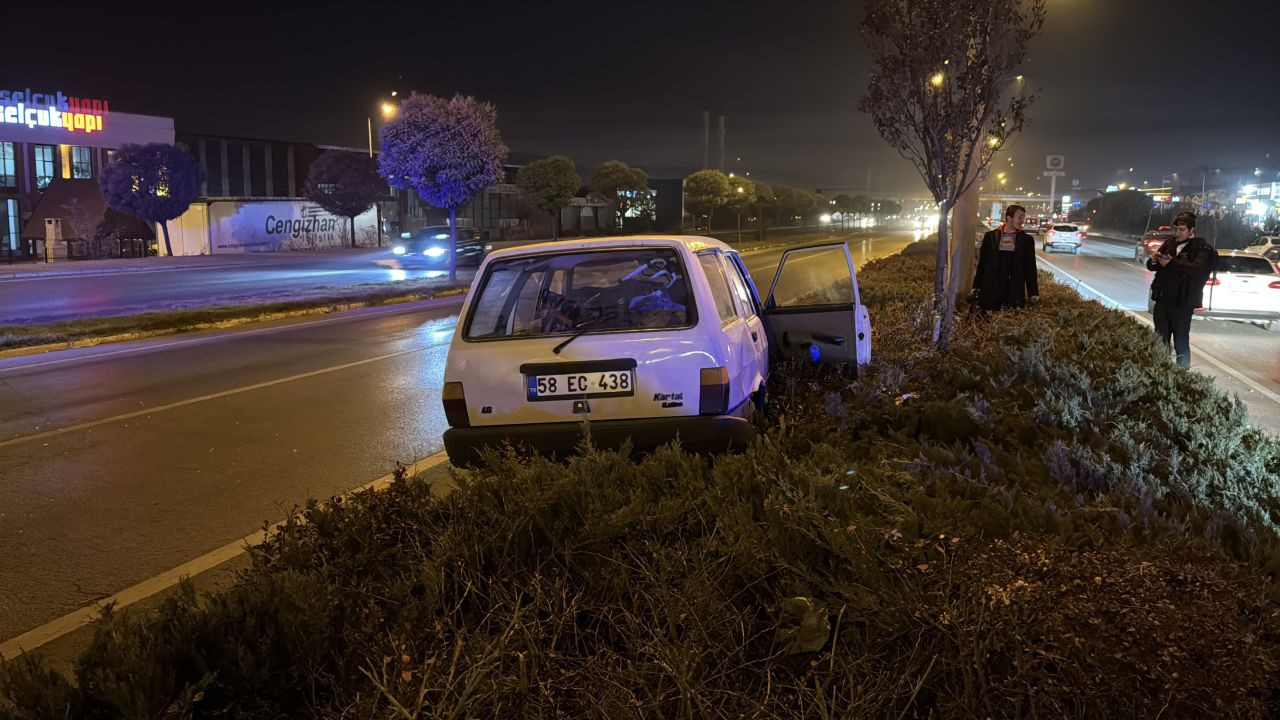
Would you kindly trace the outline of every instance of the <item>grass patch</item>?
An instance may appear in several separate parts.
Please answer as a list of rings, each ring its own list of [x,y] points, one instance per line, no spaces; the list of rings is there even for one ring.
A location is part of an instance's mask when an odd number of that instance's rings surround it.
[[[441,286],[435,282],[406,287],[403,283],[393,286],[380,283],[337,290],[323,289],[310,296],[285,300],[144,312],[135,315],[106,317],[93,317],[40,325],[18,325],[0,326],[0,350],[85,341],[99,341],[109,338],[133,338],[193,331],[284,316],[340,311],[360,307],[386,305],[465,293],[466,286]]]
[[[458,491],[440,499],[420,480],[401,478],[386,492],[308,507],[275,538],[252,552],[252,566],[231,590],[202,597],[186,586],[155,613],[109,613],[68,681],[27,657],[0,667],[0,694],[29,717],[588,717],[593,718],[1268,717],[1277,711],[1280,634],[1276,586],[1280,442],[1248,426],[1242,405],[1162,357],[1149,330],[1047,281],[1039,304],[1026,310],[959,319],[954,347],[940,354],[927,345],[932,257],[919,253],[869,263],[859,278],[874,315],[876,364],[860,378],[795,366],[775,368],[768,431],[743,455],[705,458],[669,446],[634,463],[623,454],[588,448],[565,464],[497,455],[487,470],[457,476]]]

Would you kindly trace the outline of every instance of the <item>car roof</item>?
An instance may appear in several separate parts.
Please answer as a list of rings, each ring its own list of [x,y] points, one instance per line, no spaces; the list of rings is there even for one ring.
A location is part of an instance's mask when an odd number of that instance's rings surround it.
[[[555,251],[568,251],[607,248],[623,248],[649,245],[656,246],[676,247],[681,246],[692,252],[713,248],[729,251],[735,251],[728,244],[710,237],[686,235],[631,235],[600,238],[579,238],[516,246],[494,251],[488,256],[494,259]]]
[[[1218,254],[1221,256],[1256,258],[1261,259],[1265,261],[1270,262],[1262,253],[1252,252],[1240,250],[1218,250]]]

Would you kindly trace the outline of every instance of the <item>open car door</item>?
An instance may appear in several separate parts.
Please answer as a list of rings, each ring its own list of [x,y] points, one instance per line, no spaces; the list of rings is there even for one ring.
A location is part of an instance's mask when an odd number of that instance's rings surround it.
[[[763,315],[772,350],[777,356],[802,358],[815,362],[862,365],[870,362],[871,329],[867,309],[861,304],[854,266],[849,248],[844,242],[793,249],[784,253],[769,291]]]

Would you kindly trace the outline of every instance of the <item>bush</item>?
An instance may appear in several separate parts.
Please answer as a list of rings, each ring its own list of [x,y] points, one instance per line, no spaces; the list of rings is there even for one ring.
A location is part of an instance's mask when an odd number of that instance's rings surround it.
[[[26,658],[0,668],[0,694],[30,716],[465,717],[1263,717],[1275,709],[1278,633],[1275,598],[1277,442],[1248,426],[1242,406],[1162,357],[1148,331],[1047,281],[1039,305],[1026,310],[960,318],[953,347],[941,354],[928,345],[932,255],[877,260],[861,273],[862,292],[875,317],[876,364],[856,380],[837,371],[783,365],[773,372],[769,429],[745,454],[708,459],[669,446],[642,459],[588,448],[564,465],[495,455],[489,470],[457,477],[458,490],[440,499],[423,480],[400,479],[388,491],[307,508],[274,539],[252,552],[253,565],[229,591],[203,597],[186,587],[154,614],[109,613],[69,683]]]

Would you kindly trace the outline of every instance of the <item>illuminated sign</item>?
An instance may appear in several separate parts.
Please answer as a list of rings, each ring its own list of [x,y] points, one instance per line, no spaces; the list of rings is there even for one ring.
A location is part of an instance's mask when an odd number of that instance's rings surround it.
[[[45,127],[62,128],[70,132],[94,133],[104,129],[104,117],[109,113],[108,104],[105,100],[70,97],[60,92],[50,93],[34,92],[28,88],[24,90],[0,90],[0,124],[25,125],[29,128]]]

